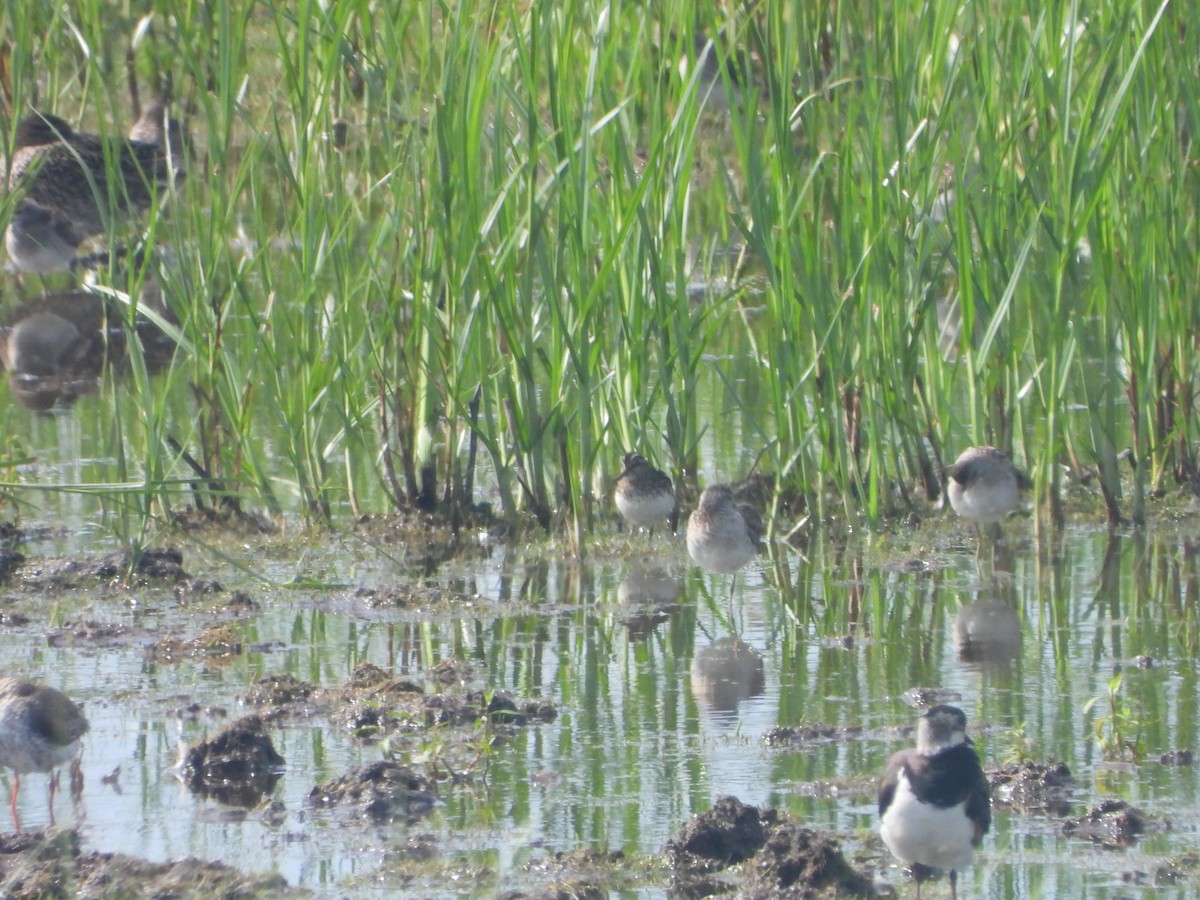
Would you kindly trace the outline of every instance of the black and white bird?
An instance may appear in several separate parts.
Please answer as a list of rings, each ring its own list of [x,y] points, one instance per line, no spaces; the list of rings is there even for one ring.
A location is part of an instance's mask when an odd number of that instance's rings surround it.
[[[623,469],[614,482],[614,499],[618,510],[624,519],[635,527],[646,527],[652,530],[656,524],[673,516],[675,509],[675,494],[671,477],[655,467],[637,452],[628,452],[623,458]]]
[[[1017,469],[1007,455],[991,446],[975,446],[964,450],[947,470],[948,481],[947,495],[953,509],[961,517],[975,524],[999,523],[1020,505],[1021,491],[1031,489],[1032,483],[1026,474]]]
[[[938,705],[926,711],[918,722],[916,747],[898,752],[891,757],[879,785],[878,806],[881,822],[881,838],[895,857],[910,868],[920,897],[920,884],[938,870],[948,871],[952,897],[957,897],[957,874],[972,864],[975,851],[991,824],[990,789],[978,756],[966,732],[966,715],[954,706]]]

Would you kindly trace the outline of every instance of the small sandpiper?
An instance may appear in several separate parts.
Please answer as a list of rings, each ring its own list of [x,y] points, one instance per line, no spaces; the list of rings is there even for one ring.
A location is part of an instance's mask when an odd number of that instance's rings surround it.
[[[648,527],[652,533],[654,525],[673,516],[675,509],[675,494],[671,478],[663,472],[652,465],[639,453],[629,452],[623,458],[623,469],[614,482],[614,499],[621,516],[634,527]]]
[[[14,777],[10,803],[15,827],[20,830],[17,802],[21,775],[30,772],[45,772],[50,774],[49,789],[50,820],[53,825],[53,802],[58,780],[57,768],[72,759],[79,752],[81,739],[90,727],[81,709],[65,695],[52,687],[17,678],[2,678],[0,682],[0,764],[14,770]]]
[[[891,756],[879,785],[878,806],[881,822],[881,838],[895,857],[910,868],[920,897],[920,884],[938,870],[948,870],[952,897],[957,897],[957,874],[972,864],[974,853],[991,824],[990,789],[978,756],[966,734],[966,715],[954,706],[940,705],[927,709],[918,722],[916,748],[903,750]]]
[[[689,517],[686,538],[688,551],[693,560],[706,569],[723,574],[735,573],[757,556],[762,535],[762,520],[756,509],[748,504],[736,503],[730,485],[718,484],[707,487],[701,495],[698,506]]]
[[[977,446],[966,449],[947,470],[948,480],[947,496],[954,511],[964,519],[977,524],[999,523],[1020,504],[1020,492],[1032,488],[1029,477],[1016,468],[1008,456],[991,446]]]
[[[6,247],[18,269],[41,273],[69,267],[80,243],[108,231],[112,224],[148,208],[153,200],[179,173],[171,168],[176,161],[167,141],[165,109],[154,103],[134,126],[134,133],[144,138],[108,138],[76,131],[58,116],[36,112],[25,116],[17,125],[8,184],[10,190],[22,190],[22,200],[6,235]]]

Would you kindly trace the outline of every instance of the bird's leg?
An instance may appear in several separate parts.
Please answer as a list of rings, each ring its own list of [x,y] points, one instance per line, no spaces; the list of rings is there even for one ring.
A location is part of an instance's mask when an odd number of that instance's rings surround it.
[[[58,780],[58,772],[54,771],[50,774],[49,783],[49,819],[51,826],[55,825],[54,806],[54,796],[57,788]]]
[[[952,900],[956,900],[957,896],[956,886],[957,876],[956,870],[951,870],[949,874],[949,879],[951,890],[951,896]]]
[[[14,771],[14,776],[13,785],[11,793],[11,811],[15,830],[20,831],[21,827],[17,809],[17,801],[20,782],[19,773]]]

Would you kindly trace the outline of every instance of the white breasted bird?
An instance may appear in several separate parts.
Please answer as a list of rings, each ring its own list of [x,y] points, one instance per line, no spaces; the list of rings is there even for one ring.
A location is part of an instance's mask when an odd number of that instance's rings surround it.
[[[50,773],[49,790],[50,818],[53,824],[53,800],[58,781],[57,768],[72,759],[80,750],[82,736],[87,732],[89,725],[80,707],[59,691],[48,686],[17,678],[2,678],[0,682],[0,765],[13,769],[14,779],[11,794],[11,808],[15,827],[20,830],[20,823],[16,808],[21,775],[31,772]]]
[[[628,452],[623,458],[623,469],[614,482],[614,500],[621,515],[631,526],[653,529],[654,525],[673,516],[675,508],[675,495],[672,480],[667,474],[656,468],[637,452]]]
[[[966,732],[966,715],[954,706],[940,705],[927,709],[918,722],[916,747],[898,752],[891,757],[879,785],[878,808],[881,819],[881,838],[895,857],[910,868],[920,897],[920,884],[938,870],[948,871],[952,897],[957,897],[957,875],[972,864],[975,851],[991,824],[990,788],[978,756]]]
[[[701,495],[698,506],[689,516],[686,539],[689,553],[693,560],[706,569],[723,574],[735,573],[747,564],[757,555],[762,535],[762,521],[758,511],[747,503],[737,503],[730,485],[718,484],[707,487]]]
[[[1032,483],[1026,474],[1016,468],[1008,456],[991,446],[976,446],[965,449],[947,470],[948,481],[947,496],[954,511],[961,517],[973,523],[984,524],[1000,522],[1019,506],[1021,491],[1031,489]]]

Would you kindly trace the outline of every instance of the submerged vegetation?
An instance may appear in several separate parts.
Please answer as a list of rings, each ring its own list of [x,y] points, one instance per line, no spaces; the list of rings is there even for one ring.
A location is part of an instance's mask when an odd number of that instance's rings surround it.
[[[1195,2],[792,4],[579,3],[329,3],[115,4],[95,1],[2,11],[6,157],[21,113],[43,108],[84,127],[120,129],[131,120],[128,84],[167,93],[192,132],[188,176],[145,224],[145,240],[169,251],[153,266],[179,324],[180,351],[170,372],[149,379],[143,365],[96,397],[101,466],[95,486],[123,538],[139,547],[157,522],[192,494],[325,520],[344,512],[440,508],[456,522],[483,496],[507,519],[529,514],[583,544],[625,451],[636,449],[685,485],[716,451],[745,469],[757,458],[815,516],[880,522],[938,499],[943,465],[964,446],[986,442],[1012,452],[1033,473],[1040,522],[1060,521],[1063,472],[1098,483],[1110,521],[1144,520],[1149,492],[1197,479],[1195,359],[1200,45]],[[9,404],[1,414],[8,458],[18,459],[25,412]],[[106,278],[136,298],[150,267],[114,264]],[[6,306],[43,288],[6,275],[0,287]],[[706,52],[727,65],[714,77],[701,63]]]

